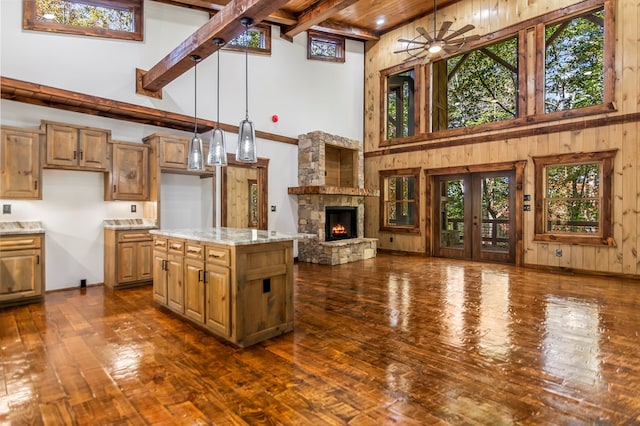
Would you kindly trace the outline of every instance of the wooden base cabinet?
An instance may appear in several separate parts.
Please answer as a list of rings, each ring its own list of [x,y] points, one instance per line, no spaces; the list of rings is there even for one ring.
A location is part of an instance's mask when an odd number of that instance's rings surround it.
[[[44,236],[40,234],[23,234],[25,235],[0,236],[0,305],[11,305],[32,302],[42,300],[44,293]]]
[[[153,279],[153,241],[147,230],[119,230],[107,228],[104,231],[104,275],[105,285],[111,288],[121,288],[147,284]]]
[[[275,336],[291,331],[293,326],[293,241],[283,241],[235,246],[188,240],[183,240],[185,249],[183,259],[184,287],[172,286],[163,267],[154,267],[154,301],[169,308],[184,317],[241,347],[246,347]],[[177,310],[175,300],[183,300],[184,312]],[[154,243],[162,246],[165,237],[156,235]],[[164,297],[165,285],[168,297]],[[156,259],[163,253],[159,250]],[[161,265],[161,260],[156,260]]]

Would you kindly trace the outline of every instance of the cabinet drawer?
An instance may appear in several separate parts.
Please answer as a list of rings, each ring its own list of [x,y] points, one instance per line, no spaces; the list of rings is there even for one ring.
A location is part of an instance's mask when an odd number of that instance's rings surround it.
[[[118,231],[118,242],[139,241],[149,241],[154,238],[146,231]]]
[[[204,256],[204,249],[203,245],[199,244],[196,244],[189,241],[185,243],[185,256],[188,257],[202,260]]]
[[[36,249],[41,247],[41,237],[32,235],[25,235],[21,236],[17,236],[7,237],[4,236],[0,237],[0,251],[14,250],[31,249]]]
[[[208,246],[206,249],[206,260],[207,262],[226,266],[230,264],[230,253],[228,249],[217,247],[212,247]]]
[[[153,249],[155,250],[162,251],[166,252],[167,250],[168,243],[167,238],[160,237],[156,237],[154,238]]]
[[[184,241],[179,240],[175,240],[169,239],[168,242],[168,253],[184,254]]]

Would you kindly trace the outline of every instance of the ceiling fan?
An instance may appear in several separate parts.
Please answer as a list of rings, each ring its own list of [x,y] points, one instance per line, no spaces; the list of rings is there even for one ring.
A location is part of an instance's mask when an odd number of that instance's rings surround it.
[[[409,59],[416,58],[423,58],[433,54],[452,53],[456,51],[469,41],[474,41],[480,38],[478,35],[464,36],[465,33],[475,28],[474,25],[468,24],[455,31],[450,29],[453,22],[449,21],[442,22],[439,30],[436,30],[437,18],[437,0],[434,0],[433,17],[433,34],[430,34],[423,26],[417,27],[418,35],[412,39],[399,39],[398,42],[403,44],[402,48],[393,52],[396,53],[408,53]]]

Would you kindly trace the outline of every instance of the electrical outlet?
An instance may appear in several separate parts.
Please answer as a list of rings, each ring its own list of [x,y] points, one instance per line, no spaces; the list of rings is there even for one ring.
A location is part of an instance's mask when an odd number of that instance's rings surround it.
[[[393,236],[389,237],[389,242],[392,243],[393,243],[393,237],[391,237]]]
[[[556,249],[555,253],[556,257],[562,257],[563,255],[563,250],[561,249]]]
[[[271,205],[271,212],[276,212],[276,207],[275,205]]]
[[[132,204],[131,207],[131,212],[134,213],[137,211],[137,206],[134,204]]]
[[[11,204],[3,204],[3,214],[11,214]]]

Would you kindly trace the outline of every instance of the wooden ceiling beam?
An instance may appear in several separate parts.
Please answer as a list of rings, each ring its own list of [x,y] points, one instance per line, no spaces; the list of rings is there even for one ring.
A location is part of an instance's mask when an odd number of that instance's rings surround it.
[[[324,21],[319,24],[312,26],[311,29],[324,32],[338,35],[353,39],[365,41],[376,41],[381,38],[378,34],[363,28],[356,27],[330,21]]]
[[[283,28],[280,35],[287,40],[292,40],[295,35],[297,35],[326,20],[336,13],[356,3],[359,0],[322,0],[313,6],[304,11],[298,18],[298,23]]]
[[[232,0],[201,27],[175,48],[166,56],[143,75],[141,87],[144,91],[159,92],[162,88],[191,68],[194,64],[191,55],[197,55],[204,59],[216,52],[220,47],[211,41],[216,38],[222,38],[225,42],[233,39],[245,30],[240,21],[241,17],[248,17],[253,19],[256,24],[266,19],[270,14],[286,4],[287,0]]]
[[[213,1],[203,0],[153,0],[157,2],[176,6],[189,8],[208,12],[212,15],[221,10],[228,2],[228,0],[217,0]],[[280,9],[269,14],[265,21],[281,25],[293,25],[297,23],[297,17],[293,13]]]

